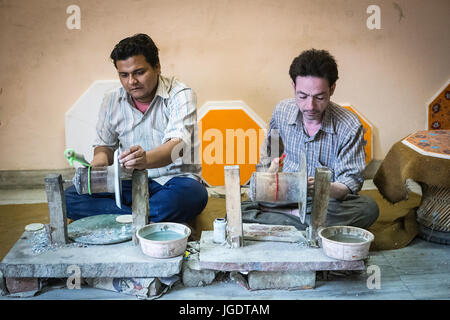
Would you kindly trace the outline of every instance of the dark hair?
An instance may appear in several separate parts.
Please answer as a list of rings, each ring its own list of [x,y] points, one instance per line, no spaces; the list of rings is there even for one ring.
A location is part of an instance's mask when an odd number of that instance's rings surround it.
[[[142,54],[150,65],[155,68],[159,62],[158,49],[152,39],[148,35],[140,33],[142,34],[135,34],[134,36],[128,37],[122,40],[117,44],[115,46],[110,55],[110,57],[113,61],[116,68],[117,68],[116,60],[125,60],[130,57]]]
[[[327,79],[330,87],[335,83],[338,78],[338,73],[337,64],[333,56],[326,50],[321,50],[311,49],[302,52],[299,56],[294,59],[291,65],[289,71],[289,75],[295,84],[297,76],[313,76]]]

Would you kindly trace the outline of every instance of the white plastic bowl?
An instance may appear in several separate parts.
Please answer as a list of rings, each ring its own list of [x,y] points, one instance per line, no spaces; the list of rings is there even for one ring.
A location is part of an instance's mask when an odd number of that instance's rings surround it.
[[[153,223],[145,226],[139,229],[136,234],[139,240],[140,246],[143,253],[151,257],[158,258],[169,258],[178,256],[184,254],[187,246],[187,240],[191,233],[190,228],[182,224],[167,222],[161,222],[159,223]],[[149,240],[144,237],[154,233],[164,231],[172,231],[180,234],[183,237],[172,240]]]
[[[371,242],[374,240],[374,235],[370,232],[364,229],[350,226],[332,226],[320,230],[319,235],[322,241],[322,247],[326,255],[332,258],[349,261],[366,259],[368,255]],[[344,242],[332,240],[329,238],[337,235],[347,235],[361,238],[362,242],[353,243],[349,242]]]

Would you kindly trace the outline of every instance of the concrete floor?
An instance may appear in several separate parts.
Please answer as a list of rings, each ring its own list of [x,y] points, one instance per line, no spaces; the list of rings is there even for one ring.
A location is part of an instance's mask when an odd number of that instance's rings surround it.
[[[179,284],[174,285],[168,292],[159,298],[159,300],[312,300],[350,300],[395,300],[450,299],[450,247],[429,242],[416,238],[404,249],[371,252],[366,264],[366,270],[348,275],[329,274],[329,280],[324,280],[318,275],[315,289],[301,290],[266,290],[250,291],[244,288],[229,278],[228,274],[222,274],[222,279],[204,287],[185,287]],[[29,298],[19,298],[25,300],[137,300],[135,296],[126,295],[85,286],[80,289],[67,289],[64,278],[46,287],[36,296]],[[16,190],[10,191],[0,190],[0,204],[45,202],[45,192],[41,190]],[[380,270],[380,288],[369,289],[373,273],[373,268]],[[420,193],[420,187],[413,184],[409,186],[415,192]],[[373,183],[369,180],[365,183],[364,188],[374,188]],[[2,296],[0,300],[11,300],[16,298]]]

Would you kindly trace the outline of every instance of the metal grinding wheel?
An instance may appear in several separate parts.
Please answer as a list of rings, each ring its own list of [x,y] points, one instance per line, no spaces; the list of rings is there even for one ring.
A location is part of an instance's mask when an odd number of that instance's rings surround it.
[[[79,243],[100,245],[107,244],[113,244],[131,240],[132,238],[132,223],[122,223],[116,220],[123,215],[111,214],[101,214],[80,219],[73,222],[68,225],[68,237],[72,240]],[[131,214],[129,214],[130,218]]]

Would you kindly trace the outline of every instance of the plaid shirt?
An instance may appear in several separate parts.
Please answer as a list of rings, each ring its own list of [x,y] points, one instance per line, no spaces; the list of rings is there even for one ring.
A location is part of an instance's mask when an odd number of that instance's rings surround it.
[[[173,177],[183,175],[199,180],[201,173],[201,166],[198,158],[198,151],[194,152],[199,146],[197,122],[196,97],[194,91],[174,78],[167,78],[160,75],[155,97],[144,114],[135,107],[132,100],[123,87],[114,90],[105,94],[99,113],[96,129],[97,137],[93,146],[107,146],[115,150],[120,146],[121,151],[138,144],[146,151],[156,148],[173,138],[181,138],[188,146],[184,151],[184,156],[164,167],[147,170],[150,178],[161,184],[165,183]],[[186,162],[190,149],[190,156],[196,157]]]
[[[328,167],[332,172],[332,181],[344,184],[355,194],[361,190],[363,182],[362,173],[365,167],[365,154],[363,144],[363,127],[359,119],[356,115],[332,102],[328,106],[325,111],[320,130],[313,137],[309,137],[302,121],[302,114],[296,104],[294,98],[282,100],[276,107],[270,121],[269,130],[261,151],[261,165],[265,166],[269,165],[271,160],[285,152],[286,156],[284,162],[283,171],[294,172],[299,170],[300,154],[305,152],[308,176],[314,177],[316,167]],[[271,155],[271,141],[278,133],[281,139],[279,155],[275,154]]]

